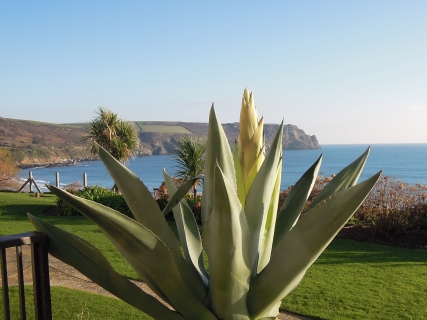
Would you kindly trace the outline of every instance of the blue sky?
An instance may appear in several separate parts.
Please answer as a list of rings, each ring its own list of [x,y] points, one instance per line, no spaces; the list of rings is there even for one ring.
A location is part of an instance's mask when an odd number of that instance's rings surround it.
[[[61,123],[72,122],[86,122],[92,119],[98,106],[104,106],[117,112],[127,120],[154,120],[207,122],[210,105],[213,101],[221,122],[238,122],[242,92],[246,86],[253,92],[258,110],[267,123],[290,123],[317,137],[320,143],[427,143],[427,1],[373,1],[214,1],[4,1],[0,2],[0,117]]]

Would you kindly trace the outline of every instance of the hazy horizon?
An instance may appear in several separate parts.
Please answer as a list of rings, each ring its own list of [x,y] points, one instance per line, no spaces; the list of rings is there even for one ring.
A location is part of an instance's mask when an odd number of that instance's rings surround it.
[[[351,2],[333,1],[312,2],[306,1],[277,1],[256,3],[219,1],[214,3],[165,1],[160,2],[129,1],[115,4],[101,1],[62,3],[51,1],[35,2],[25,1],[0,4],[0,117],[56,123],[89,122],[100,105],[115,111],[126,120],[147,121],[207,122],[212,101],[222,123],[238,122],[242,93],[246,86],[253,92],[259,115],[264,117],[266,123],[279,123],[283,118],[285,123],[295,125],[307,134],[316,136],[320,144],[374,144],[427,143],[427,44],[424,40],[427,33],[427,1],[380,0]]]

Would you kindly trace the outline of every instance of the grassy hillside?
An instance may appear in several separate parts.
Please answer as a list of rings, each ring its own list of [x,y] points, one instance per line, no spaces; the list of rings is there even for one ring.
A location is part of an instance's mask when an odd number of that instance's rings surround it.
[[[134,123],[139,132],[150,133],[156,133],[177,134],[191,134],[192,132],[188,130],[181,126],[173,125],[162,125],[150,124],[146,124],[143,122],[139,121],[135,121]]]
[[[17,162],[21,164],[53,162],[63,162],[69,159],[83,158],[90,157],[88,150],[81,141],[84,131],[82,128],[72,127],[48,123],[22,120],[8,119],[0,117],[0,147],[10,150]]]
[[[67,163],[71,160],[91,158],[88,148],[82,141],[85,131],[84,126],[88,123],[78,123],[56,124],[23,120],[0,118],[0,147],[10,150],[18,163],[22,166],[28,164]],[[207,136],[208,123],[172,122],[134,121],[142,144],[138,154],[144,155],[169,154],[173,152],[177,141],[182,134],[195,134],[201,136]],[[310,149],[321,148],[315,136],[306,135],[304,131],[293,125],[285,125],[284,129],[283,144],[283,149]],[[239,127],[238,123],[223,124],[225,132],[231,146],[237,137]],[[279,126],[279,124],[264,124],[266,144],[268,148]]]

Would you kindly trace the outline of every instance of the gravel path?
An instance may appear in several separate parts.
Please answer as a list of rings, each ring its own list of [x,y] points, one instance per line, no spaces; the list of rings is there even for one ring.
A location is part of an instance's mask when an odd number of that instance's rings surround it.
[[[94,283],[72,267],[63,263],[49,254],[49,266],[50,282],[51,286],[58,286],[81,290],[113,297],[115,297],[105,290]],[[7,251],[7,258],[8,280],[9,285],[17,285],[16,256],[16,252],[14,248],[9,248]],[[24,275],[24,281],[26,285],[32,285],[31,254],[31,247],[26,245],[22,247],[23,249]],[[277,319],[280,320],[285,320],[310,319],[289,313],[281,312]],[[157,297],[145,283],[131,280],[137,285],[152,296]]]

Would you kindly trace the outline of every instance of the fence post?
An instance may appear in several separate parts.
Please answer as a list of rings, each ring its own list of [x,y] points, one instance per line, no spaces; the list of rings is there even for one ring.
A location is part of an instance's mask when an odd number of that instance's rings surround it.
[[[22,191],[26,184],[29,183],[29,188],[31,193],[32,191],[32,183],[36,187],[40,194],[41,193],[42,193],[40,189],[36,183],[32,175],[32,173],[33,172],[29,171],[29,177],[26,182],[22,185],[18,191],[18,193]]]
[[[31,194],[32,190],[32,182],[33,180],[32,173],[33,172],[29,171],[29,190]]]
[[[58,189],[60,185],[59,176],[59,172],[56,172],[56,186]]]
[[[86,187],[87,187],[87,175],[85,172],[83,175],[83,186]]]
[[[32,245],[32,267],[33,275],[34,297],[34,304],[36,316],[36,320],[52,320],[51,301],[50,287],[49,272],[48,255],[47,244],[47,237],[45,237],[42,242],[34,243]]]

